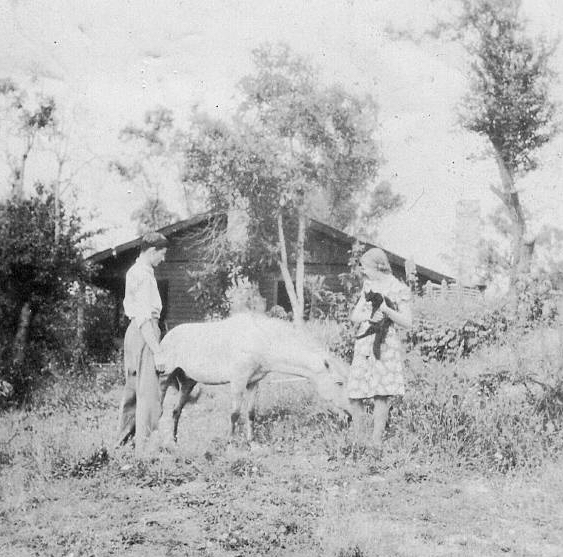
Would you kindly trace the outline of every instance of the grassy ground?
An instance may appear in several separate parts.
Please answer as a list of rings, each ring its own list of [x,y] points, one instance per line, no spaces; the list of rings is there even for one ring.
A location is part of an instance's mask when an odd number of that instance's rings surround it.
[[[0,421],[0,556],[103,556],[107,555],[172,556],[321,556],[344,557],[381,556],[563,556],[563,477],[561,473],[563,437],[554,413],[547,417],[538,410],[542,394],[524,400],[517,384],[492,380],[485,367],[510,360],[497,350],[476,360],[442,368],[419,368],[417,362],[410,363],[408,396],[393,409],[386,454],[378,461],[371,452],[369,443],[323,412],[306,382],[263,383],[258,399],[257,443],[249,447],[240,439],[228,445],[228,391],[223,387],[206,388],[197,404],[185,408],[177,449],[158,451],[143,460],[134,460],[131,449],[112,449],[120,390],[117,370],[108,369],[76,386],[63,381],[46,391],[31,410],[4,413]],[[165,436],[170,430],[171,395],[161,424]],[[554,361],[544,347],[542,365],[553,372]],[[522,358],[513,365],[525,366],[531,349],[523,347]]]

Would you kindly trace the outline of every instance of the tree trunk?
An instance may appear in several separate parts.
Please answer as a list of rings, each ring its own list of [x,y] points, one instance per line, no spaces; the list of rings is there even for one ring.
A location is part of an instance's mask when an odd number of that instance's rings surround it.
[[[302,321],[304,312],[304,288],[305,266],[305,257],[304,252],[306,229],[306,218],[302,209],[300,211],[298,221],[298,233],[296,251],[296,296],[298,304],[298,311],[300,316],[300,320]]]
[[[33,140],[28,139],[28,143],[26,149],[22,155],[21,165],[13,170],[13,175],[12,194],[14,198],[18,199],[22,199],[24,194],[24,183],[26,166],[28,157],[30,152],[33,145]]]
[[[76,343],[73,358],[75,367],[84,362],[85,348],[85,297],[84,284],[79,284],[78,293],[76,323]]]
[[[26,301],[21,308],[17,332],[14,339],[13,346],[12,360],[14,365],[18,366],[23,364],[29,336],[29,332],[32,315],[32,310],[29,301]]]
[[[527,239],[527,229],[525,216],[520,202],[519,195],[515,188],[513,173],[507,167],[498,148],[494,147],[495,158],[500,174],[502,186],[502,191],[492,186],[491,189],[501,200],[507,209],[512,223],[512,261],[510,277],[510,283],[513,288],[519,275],[529,273],[534,247],[534,241]]]
[[[60,236],[60,216],[61,212],[60,199],[60,182],[59,178],[53,183],[54,207],[54,239],[55,243],[58,243]]]
[[[283,217],[281,213],[278,216],[278,243],[280,251],[280,260],[278,261],[280,269],[291,305],[293,313],[294,322],[301,324],[303,323],[303,309],[302,305],[300,306],[295,287],[294,286],[289,269],[283,224]]]

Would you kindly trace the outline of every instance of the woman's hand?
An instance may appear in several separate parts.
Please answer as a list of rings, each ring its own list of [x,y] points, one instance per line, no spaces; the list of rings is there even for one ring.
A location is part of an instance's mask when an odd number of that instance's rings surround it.
[[[370,324],[371,323],[376,323],[380,321],[385,318],[384,311],[383,313],[381,306],[369,319]]]
[[[398,325],[407,329],[412,327],[412,316],[410,310],[405,312],[404,308],[401,312],[391,309],[391,308],[385,304],[385,301],[383,301],[378,311],[380,311]]]

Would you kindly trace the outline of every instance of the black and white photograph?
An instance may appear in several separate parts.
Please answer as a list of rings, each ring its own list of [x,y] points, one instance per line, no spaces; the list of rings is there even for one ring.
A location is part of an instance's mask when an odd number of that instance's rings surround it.
[[[14,557],[562,557],[563,546],[563,3],[553,0],[0,0],[0,556]]]

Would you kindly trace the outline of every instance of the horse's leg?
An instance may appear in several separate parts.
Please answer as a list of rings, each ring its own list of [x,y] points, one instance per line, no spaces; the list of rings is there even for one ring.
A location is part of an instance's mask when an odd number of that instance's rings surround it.
[[[235,437],[234,436],[236,425],[240,417],[240,413],[244,396],[244,393],[246,389],[246,379],[244,382],[240,381],[233,381],[230,383],[231,387],[231,437]]]
[[[179,387],[179,396],[172,413],[173,419],[173,436],[174,442],[177,442],[177,434],[179,421],[183,408],[188,401],[191,393],[197,382],[186,376],[184,372],[180,370],[175,376],[178,381]]]
[[[258,390],[258,381],[252,383],[247,386],[247,410],[246,433],[247,440],[249,443],[253,440],[254,434],[255,408],[256,397]]]

